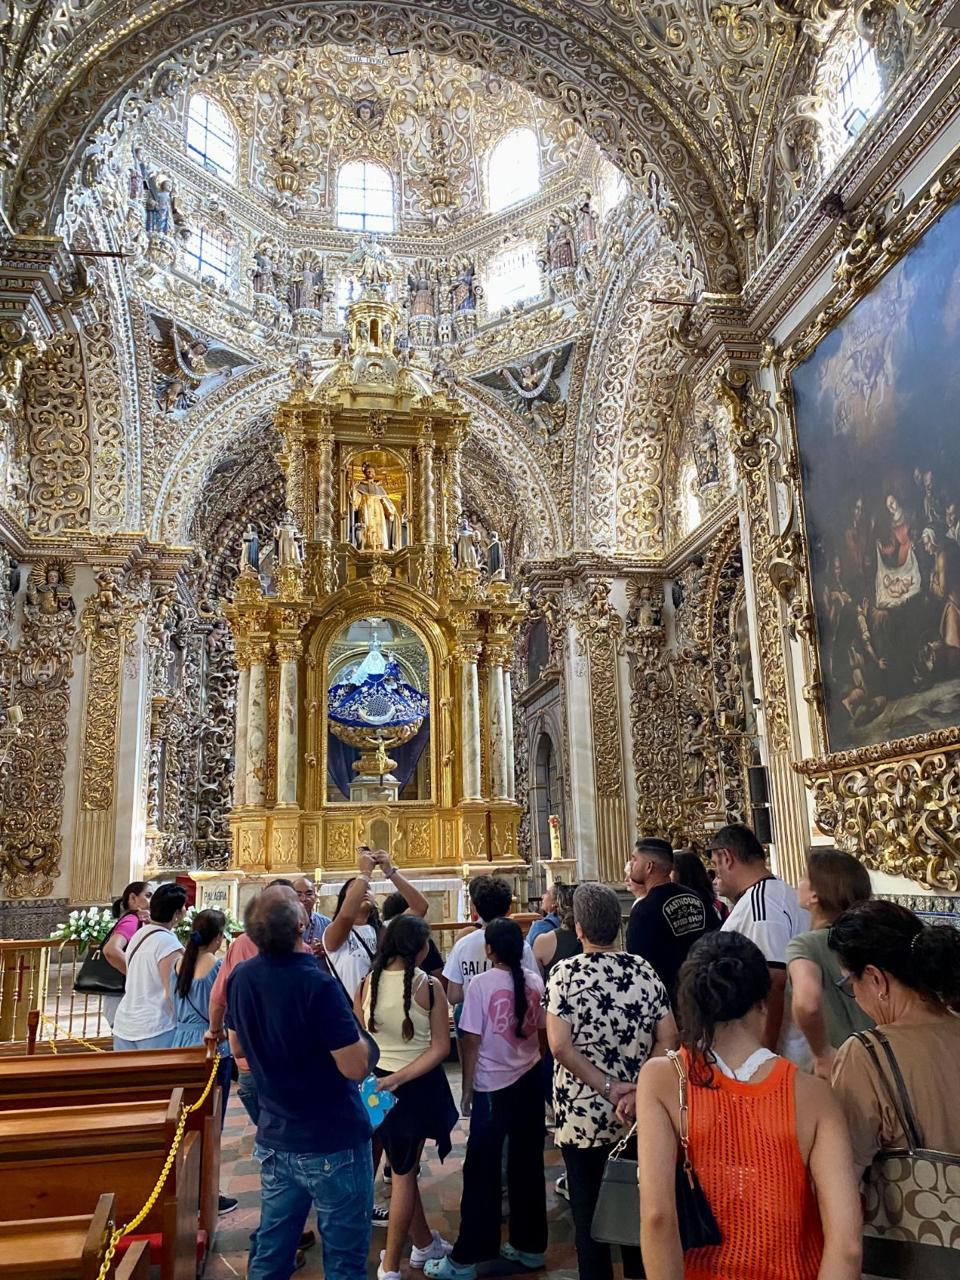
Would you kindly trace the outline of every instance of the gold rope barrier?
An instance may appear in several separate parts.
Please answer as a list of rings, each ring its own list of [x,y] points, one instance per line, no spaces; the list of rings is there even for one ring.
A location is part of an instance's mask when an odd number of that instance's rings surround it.
[[[195,1103],[182,1108],[172,1143],[157,1181],[145,1204],[134,1218],[121,1228],[115,1229],[111,1236],[97,1279],[104,1280],[108,1277],[117,1246],[121,1239],[135,1230],[144,1220],[158,1199],[171,1169],[184,1136],[187,1119],[190,1114],[200,1109],[207,1100],[215,1082],[220,1061],[219,1057],[215,1056],[205,1088]]]
[[[55,1032],[59,1032],[61,1037],[79,1044],[93,1052],[102,1053],[106,1051],[102,1047],[95,1045],[84,1039],[62,1028],[59,1024],[42,1013],[39,1013],[40,1021],[46,1025],[53,1028]],[[58,1053],[56,1046],[56,1035],[48,1041],[54,1056]]]

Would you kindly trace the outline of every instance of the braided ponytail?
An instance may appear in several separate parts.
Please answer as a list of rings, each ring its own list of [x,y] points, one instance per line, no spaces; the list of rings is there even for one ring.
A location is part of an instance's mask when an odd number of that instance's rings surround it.
[[[417,958],[428,942],[430,934],[430,927],[423,918],[405,913],[391,920],[383,934],[379,948],[371,969],[370,980],[370,1006],[367,1020],[369,1031],[376,1032],[375,1012],[380,976],[386,967],[396,959],[404,959],[403,1003],[404,1019],[402,1026],[403,1040],[408,1041],[413,1038],[414,1028],[410,1016],[413,976],[417,966]]]
[[[515,921],[503,917],[490,923],[485,929],[485,940],[498,963],[507,965],[513,978],[516,1031],[518,1038],[524,1038],[527,1034],[524,1024],[529,1005],[525,975],[522,965],[524,941],[522,931]]]

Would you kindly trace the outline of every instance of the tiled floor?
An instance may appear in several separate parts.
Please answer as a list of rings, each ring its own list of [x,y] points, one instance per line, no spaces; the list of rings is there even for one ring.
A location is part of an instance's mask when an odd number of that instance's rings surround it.
[[[204,1280],[229,1280],[246,1275],[246,1248],[248,1236],[259,1218],[259,1173],[251,1154],[254,1131],[235,1095],[230,1101],[222,1146],[222,1191],[238,1197],[241,1204],[234,1213],[222,1219],[217,1241],[204,1273]],[[424,1160],[420,1183],[428,1221],[449,1240],[456,1239],[461,1182],[460,1176],[468,1123],[461,1119],[453,1135],[453,1149],[442,1166],[435,1155]],[[562,1168],[562,1159],[548,1139],[547,1164],[549,1239],[546,1274],[554,1280],[575,1280],[577,1272],[569,1205],[554,1193],[553,1185]],[[296,1274],[299,1280],[315,1280],[323,1275],[319,1246],[308,1251],[306,1266]],[[383,1245],[386,1230],[374,1227],[368,1269],[369,1280],[375,1280],[379,1252]],[[484,1273],[503,1277],[512,1274],[507,1263],[491,1264]],[[388,1192],[378,1176],[375,1195],[378,1203],[386,1205]],[[450,1067],[450,1082],[459,1101],[459,1069]]]

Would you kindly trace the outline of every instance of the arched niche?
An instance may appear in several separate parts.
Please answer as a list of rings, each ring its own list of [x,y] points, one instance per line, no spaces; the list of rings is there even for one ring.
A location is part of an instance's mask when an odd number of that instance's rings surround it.
[[[360,588],[318,622],[307,644],[306,721],[305,750],[309,765],[304,786],[304,808],[308,811],[355,808],[351,799],[328,788],[331,766],[327,711],[327,695],[332,679],[342,671],[342,636],[350,633],[350,628],[377,616],[402,625],[421,645],[426,661],[423,692],[430,703],[430,726],[420,773],[430,781],[423,797],[400,796],[395,800],[367,798],[365,804],[384,804],[450,806],[453,796],[452,769],[441,769],[441,760],[453,756],[452,694],[450,678],[450,653],[447,635],[431,615],[435,607],[428,598],[408,589],[399,590],[388,588],[376,602],[370,592]]]

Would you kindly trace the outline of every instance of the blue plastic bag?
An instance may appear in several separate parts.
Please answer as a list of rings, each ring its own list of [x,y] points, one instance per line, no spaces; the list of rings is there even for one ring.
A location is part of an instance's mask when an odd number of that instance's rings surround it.
[[[367,1110],[368,1116],[374,1129],[380,1125],[388,1113],[397,1104],[397,1098],[393,1093],[379,1088],[379,1081],[374,1074],[370,1072],[359,1085],[361,1097]]]

